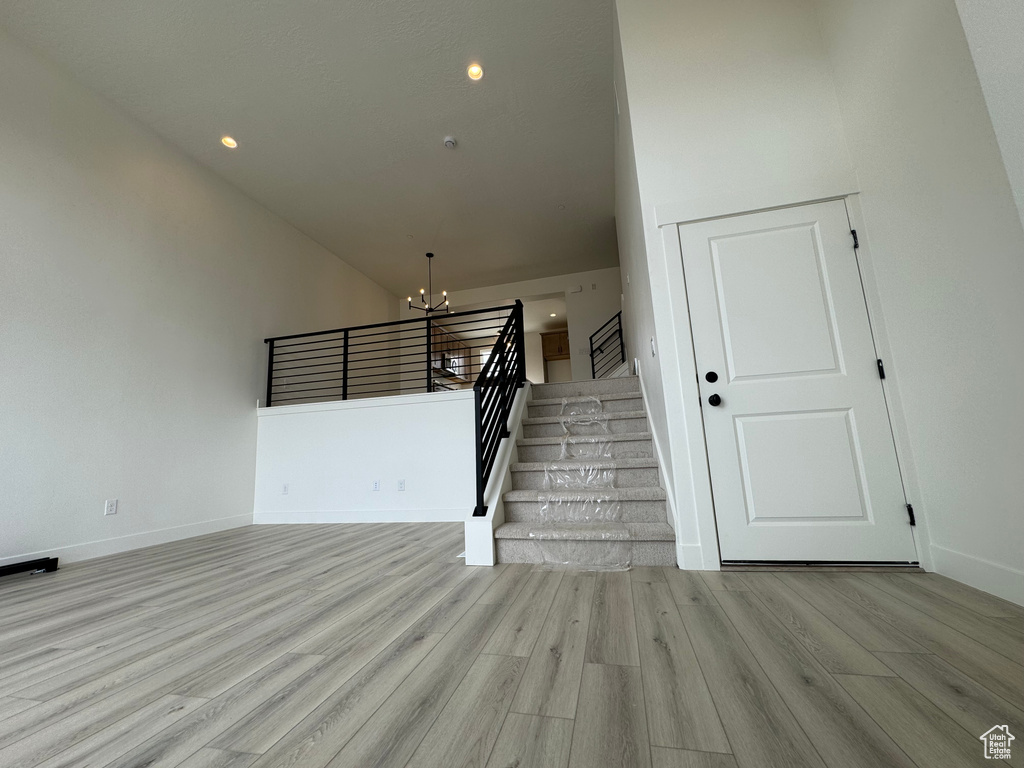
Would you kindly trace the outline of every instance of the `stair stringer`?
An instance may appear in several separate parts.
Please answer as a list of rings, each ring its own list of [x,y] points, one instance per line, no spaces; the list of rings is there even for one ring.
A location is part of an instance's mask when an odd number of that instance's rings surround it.
[[[517,392],[508,420],[510,436],[501,442],[485,493],[486,515],[480,517],[468,516],[465,522],[466,565],[493,566],[497,563],[494,535],[494,530],[505,522],[504,503],[504,494],[512,488],[511,465],[518,462],[518,441],[523,438],[522,420],[531,397],[531,384],[528,380]]]

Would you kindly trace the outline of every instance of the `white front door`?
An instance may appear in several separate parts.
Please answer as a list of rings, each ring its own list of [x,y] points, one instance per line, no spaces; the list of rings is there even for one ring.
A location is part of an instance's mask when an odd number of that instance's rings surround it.
[[[873,562],[914,562],[917,558],[845,204],[835,201],[700,223],[679,228],[722,561]]]

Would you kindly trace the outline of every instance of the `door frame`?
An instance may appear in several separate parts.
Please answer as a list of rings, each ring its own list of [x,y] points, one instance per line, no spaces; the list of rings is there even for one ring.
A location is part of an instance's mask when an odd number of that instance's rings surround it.
[[[878,356],[886,362],[886,378],[882,384],[891,424],[897,456],[908,501],[913,504],[917,523],[912,532],[921,567],[928,571],[932,570],[927,514],[922,503],[900,392],[900,372],[893,356],[877,286],[869,233],[865,227],[858,193],[847,194],[803,201],[660,225],[668,281],[667,285],[676,286],[672,322],[683,411],[678,422],[682,428],[683,456],[676,460],[678,478],[682,469],[688,476],[688,498],[680,498],[675,506],[680,510],[693,507],[700,546],[679,545],[681,567],[719,570],[721,562],[710,472],[698,386],[698,374],[688,307],[680,235],[681,227],[704,221],[742,216],[769,210],[789,209],[822,202],[844,201],[852,229],[858,230],[859,244],[856,254],[870,323]],[[684,483],[679,482],[677,490],[682,493]]]

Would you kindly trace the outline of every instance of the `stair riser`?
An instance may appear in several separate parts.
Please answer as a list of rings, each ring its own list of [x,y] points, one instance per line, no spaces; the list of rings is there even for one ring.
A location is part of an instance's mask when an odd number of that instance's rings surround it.
[[[644,410],[642,398],[638,396],[634,398],[606,400],[601,403],[603,413],[613,413]],[[563,405],[559,403],[544,405],[529,405],[529,417],[533,418],[560,415],[563,411]]]
[[[653,444],[651,440],[640,440],[636,441],[626,440],[624,441],[612,441],[608,443],[611,453],[611,458],[650,458],[654,457]],[[518,459],[522,462],[549,461],[557,461],[567,457],[562,457],[562,446],[558,444],[547,444],[543,445],[518,445]]]
[[[596,395],[612,393],[635,392],[640,393],[638,378],[632,377],[618,378],[546,384],[539,384],[531,386],[531,398],[537,400],[550,399],[588,395]]]
[[[571,434],[585,436],[596,436],[609,433],[614,434],[624,434],[648,431],[648,423],[646,418],[630,418],[628,419],[608,419],[606,423],[584,424],[573,424],[568,426]],[[524,437],[528,438],[539,437],[558,437],[566,434],[566,428],[560,423],[542,423],[544,424],[523,425]]]
[[[625,523],[664,523],[667,517],[665,500],[658,501],[618,501],[618,513],[619,521]],[[506,522],[541,523],[545,524],[561,522],[558,504],[551,505],[547,512],[542,513],[542,502],[524,502],[506,501],[504,505]],[[567,508],[563,514],[569,514]]]
[[[612,485],[616,488],[655,487],[659,486],[659,476],[657,468],[619,468],[610,470],[612,477]],[[541,470],[535,471],[512,471],[512,490],[560,490],[560,487],[545,487],[545,472]],[[558,483],[563,479],[582,482],[586,480],[585,475],[566,471],[556,471],[552,477],[552,482]],[[603,482],[608,472],[602,471],[597,474]],[[601,489],[594,487],[589,490],[599,493]]]
[[[624,559],[632,566],[665,566],[674,567],[676,563],[675,543],[668,541],[603,542],[599,541],[572,542],[572,548],[560,548],[561,542],[540,542],[522,539],[498,539],[496,545],[498,562],[513,563],[547,563],[556,565],[569,560],[569,567],[584,569],[589,567],[600,568],[615,564]]]

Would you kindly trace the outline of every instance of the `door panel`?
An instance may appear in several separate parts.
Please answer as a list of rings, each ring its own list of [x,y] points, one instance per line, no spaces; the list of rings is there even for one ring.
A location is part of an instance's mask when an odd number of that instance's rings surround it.
[[[710,242],[729,380],[766,376],[816,372],[835,372],[838,356],[834,347],[834,319],[826,299],[817,226],[803,224],[774,230],[713,238]]]
[[[876,357],[844,202],[831,202],[679,227],[694,347],[700,378],[703,416],[722,558],[727,561],[908,562],[917,560],[881,383],[877,377]],[[722,399],[716,408],[707,400],[713,393]],[[718,376],[713,383],[705,378],[710,371]]]
[[[830,520],[869,520],[869,503],[864,494],[863,470],[857,436],[854,431],[850,410],[736,416],[741,473],[743,477],[748,523],[755,525],[799,522],[809,518],[815,521]]]

